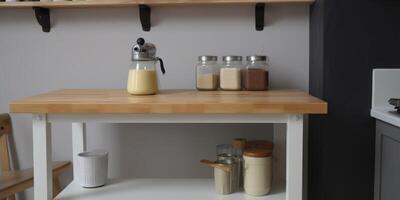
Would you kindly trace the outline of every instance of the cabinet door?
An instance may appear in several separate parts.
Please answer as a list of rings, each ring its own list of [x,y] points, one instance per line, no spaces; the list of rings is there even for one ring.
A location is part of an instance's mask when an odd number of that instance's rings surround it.
[[[400,199],[400,128],[378,121],[377,124],[377,135],[376,152],[377,150],[376,158],[376,165],[375,196],[375,200],[389,200]]]

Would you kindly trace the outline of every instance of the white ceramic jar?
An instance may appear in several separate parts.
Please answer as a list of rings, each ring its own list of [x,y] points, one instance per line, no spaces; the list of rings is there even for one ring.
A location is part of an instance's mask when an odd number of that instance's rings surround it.
[[[272,151],[267,149],[250,149],[245,151],[243,155],[244,161],[244,189],[247,194],[257,196],[267,195],[270,191],[272,186]]]
[[[82,187],[89,187],[87,188],[99,187],[105,185],[107,181],[108,159],[108,152],[100,150],[95,150],[97,151],[85,152],[78,154],[79,173],[78,176],[79,182]]]

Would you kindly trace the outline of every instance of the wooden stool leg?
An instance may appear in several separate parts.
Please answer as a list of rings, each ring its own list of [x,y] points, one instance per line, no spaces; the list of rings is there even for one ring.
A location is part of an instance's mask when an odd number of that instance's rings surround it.
[[[53,197],[55,197],[61,192],[61,188],[60,183],[58,177],[54,176],[56,177],[53,177]]]

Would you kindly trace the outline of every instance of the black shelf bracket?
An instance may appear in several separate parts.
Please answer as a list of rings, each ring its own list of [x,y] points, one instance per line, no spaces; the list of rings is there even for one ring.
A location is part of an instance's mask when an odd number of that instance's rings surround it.
[[[151,8],[149,6],[142,4],[139,6],[140,19],[143,31],[149,32],[151,28]]]
[[[262,31],[264,29],[264,25],[265,9],[265,3],[257,3],[255,6],[255,26],[257,31]]]
[[[50,32],[51,27],[50,22],[50,10],[48,8],[38,7],[33,7],[33,9],[35,13],[36,18],[39,24],[41,25],[43,32]]]

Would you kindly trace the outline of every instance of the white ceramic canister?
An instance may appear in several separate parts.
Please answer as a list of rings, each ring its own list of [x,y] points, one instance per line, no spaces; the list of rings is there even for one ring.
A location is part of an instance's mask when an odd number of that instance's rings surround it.
[[[247,194],[256,196],[260,196],[268,194],[270,192],[272,184],[272,151],[267,149],[251,149],[245,151],[243,155],[244,161],[244,189]]]
[[[78,156],[79,172],[78,176],[79,182],[82,187],[87,187],[89,188],[102,186],[106,184],[108,175],[107,176],[108,166],[108,152],[100,150],[95,150],[95,151],[79,153]]]

